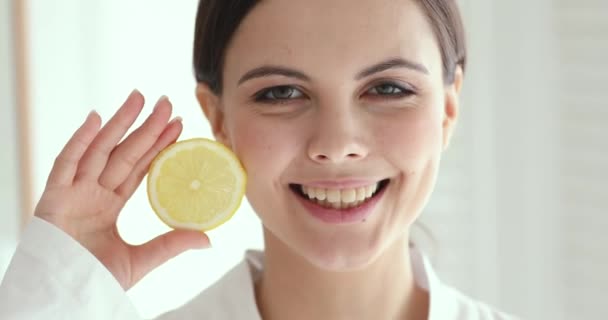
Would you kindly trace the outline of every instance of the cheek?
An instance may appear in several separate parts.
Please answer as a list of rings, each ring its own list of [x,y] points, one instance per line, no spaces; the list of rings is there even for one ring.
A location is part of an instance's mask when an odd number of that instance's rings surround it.
[[[269,121],[248,113],[241,115],[236,115],[227,119],[228,123],[229,138],[232,144],[233,149],[243,164],[252,183],[257,185],[258,181],[272,182],[277,180],[280,174],[289,163],[294,156],[294,149],[296,137],[293,132],[285,132],[291,129],[286,128],[275,121]]]
[[[270,119],[249,113],[245,113],[227,119],[227,128],[229,132],[229,137],[233,149],[241,161],[247,173],[247,188],[246,193],[248,201],[265,225],[273,225],[280,224],[280,216],[273,213],[284,211],[284,197],[279,196],[287,190],[281,177],[297,155],[297,142],[299,137],[293,126],[288,126],[278,119]],[[269,202],[268,199],[276,199]]]
[[[270,161],[266,161],[272,154],[272,158],[280,158],[280,154],[278,154],[279,147],[277,146],[277,142],[273,139],[271,131],[255,125],[255,122],[245,121],[236,121],[230,130],[230,138],[235,152],[249,173],[253,173],[261,171],[265,171],[265,164]]]
[[[426,111],[408,113],[385,120],[376,129],[376,140],[383,153],[387,153],[397,160],[401,161],[409,159],[427,158],[429,155],[433,155],[441,150],[442,130],[440,117],[434,112],[430,112]]]

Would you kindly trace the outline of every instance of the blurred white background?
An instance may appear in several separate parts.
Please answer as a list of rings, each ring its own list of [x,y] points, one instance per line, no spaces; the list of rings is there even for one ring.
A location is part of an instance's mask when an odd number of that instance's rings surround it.
[[[417,241],[429,251],[443,279],[471,295],[529,319],[595,319],[608,317],[605,299],[608,286],[608,188],[608,129],[605,124],[608,114],[608,2],[596,0],[460,0],[468,35],[469,57],[458,133],[446,154],[436,190],[422,220],[435,240],[423,236]],[[195,85],[191,70],[191,48],[197,0],[168,1],[156,0],[90,0],[22,1],[25,20],[17,19],[12,13],[18,0],[0,0],[0,139],[4,151],[0,159],[0,196],[5,210],[0,229],[0,275],[6,267],[19,237],[21,219],[36,203],[22,205],[20,199],[38,199],[56,154],[91,109],[96,109],[107,120],[134,87],[146,95],[149,109],[159,96],[167,93],[186,126],[182,138],[211,135],[193,94]],[[153,272],[128,293],[143,316],[151,317],[183,303],[218,278],[241,259],[246,248],[262,248],[260,223],[246,203],[233,220],[210,234],[214,248],[207,251],[186,253]],[[120,231],[129,242],[140,243],[168,230],[152,213],[142,188],[129,202],[119,220]],[[15,23],[25,25],[25,55],[15,47]],[[25,72],[26,97],[19,99],[15,82],[21,72]],[[18,126],[19,114],[27,116],[29,139]],[[15,68],[18,59],[26,61],[26,68]],[[29,170],[32,182],[25,181],[24,169]],[[30,195],[19,186],[31,184]],[[21,101],[29,101],[27,114]]]

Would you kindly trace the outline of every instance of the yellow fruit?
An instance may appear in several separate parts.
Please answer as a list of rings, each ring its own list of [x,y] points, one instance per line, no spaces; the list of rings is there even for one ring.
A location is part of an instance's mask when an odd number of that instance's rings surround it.
[[[149,169],[147,184],[148,198],[153,209],[161,220],[173,228],[207,231],[219,226],[230,219],[239,207],[245,192],[246,174],[238,159],[230,150],[220,143],[211,140],[200,138],[195,138],[174,143],[161,152],[153,161]]]

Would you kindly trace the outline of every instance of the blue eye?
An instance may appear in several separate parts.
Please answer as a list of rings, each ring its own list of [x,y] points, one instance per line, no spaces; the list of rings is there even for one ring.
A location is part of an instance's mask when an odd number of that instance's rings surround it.
[[[296,99],[303,97],[304,94],[299,90],[292,86],[277,86],[263,90],[255,95],[255,100],[263,102],[266,101],[271,102],[276,101]]]

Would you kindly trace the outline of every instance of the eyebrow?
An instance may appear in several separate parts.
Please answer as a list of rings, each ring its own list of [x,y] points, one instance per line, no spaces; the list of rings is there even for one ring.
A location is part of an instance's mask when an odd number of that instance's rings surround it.
[[[237,85],[239,85],[246,81],[256,78],[268,77],[269,76],[277,75],[294,78],[304,81],[310,81],[310,78],[302,72],[297,70],[279,66],[271,66],[267,65],[256,68],[248,72],[242,76]]]
[[[251,70],[241,77],[238,83],[238,85],[255,78],[260,78],[278,75],[281,76],[293,78],[304,81],[310,81],[310,77],[300,71],[290,68],[280,66],[266,65]],[[405,68],[420,72],[428,75],[429,71],[424,65],[401,58],[392,58],[373,65],[363,70],[356,75],[355,79],[358,80],[386,70],[397,68]]]
[[[359,80],[374,74],[391,69],[398,68],[404,68],[409,69],[423,73],[427,75],[430,74],[428,70],[424,65],[408,60],[401,58],[392,58],[385,61],[378,63],[367,68],[357,74],[356,79]]]

